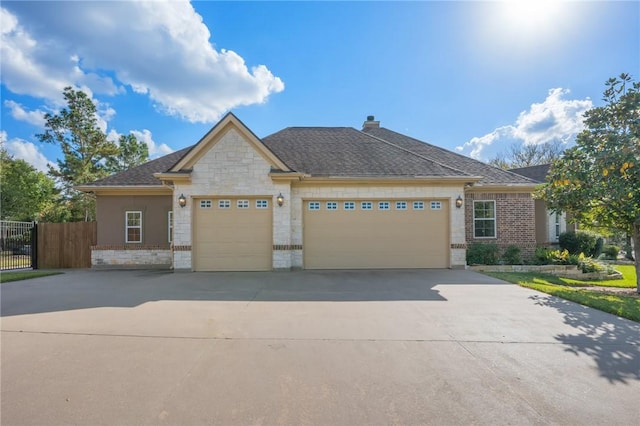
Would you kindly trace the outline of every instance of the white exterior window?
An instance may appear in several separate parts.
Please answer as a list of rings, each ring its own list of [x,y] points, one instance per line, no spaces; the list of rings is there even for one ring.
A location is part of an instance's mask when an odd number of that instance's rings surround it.
[[[372,202],[368,201],[365,201],[361,202],[361,210],[372,210]]]
[[[268,200],[256,200],[256,208],[259,209],[264,209],[268,208]]]
[[[344,210],[348,210],[350,211],[355,210],[355,202],[349,201],[348,202],[344,202]]]
[[[406,210],[407,208],[407,202],[405,201],[397,201],[395,204],[396,211],[397,210]]]
[[[331,202],[327,202],[326,205],[327,210],[337,210],[338,206],[338,204],[337,202],[329,201]]]
[[[308,207],[308,209],[313,211],[320,210],[320,202],[315,202],[309,202]]]
[[[125,216],[125,239],[126,243],[142,243],[142,211],[126,211]]]
[[[212,208],[212,200],[200,200],[200,208]]]
[[[414,201],[413,204],[413,209],[416,210],[424,210],[424,202],[422,201]]]
[[[381,210],[390,210],[390,203],[387,201],[382,201],[378,203],[378,209]]]
[[[173,239],[173,211],[169,211],[168,214],[168,242],[171,243]]]
[[[230,207],[230,200],[218,200],[218,208],[223,209],[229,209]]]
[[[250,207],[250,203],[249,200],[237,200],[237,208],[240,209],[247,209]]]
[[[430,204],[430,209],[435,210],[440,210],[442,207],[442,203],[439,201],[431,201]]]
[[[474,201],[473,212],[474,238],[496,238],[496,216],[495,201]]]

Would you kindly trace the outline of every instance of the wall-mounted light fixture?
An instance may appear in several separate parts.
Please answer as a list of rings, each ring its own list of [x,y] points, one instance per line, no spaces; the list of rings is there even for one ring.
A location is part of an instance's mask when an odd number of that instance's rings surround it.
[[[276,199],[278,206],[282,207],[284,203],[284,197],[281,192],[279,194]]]
[[[181,208],[183,208],[186,206],[187,200],[183,193],[181,194],[178,199],[178,203]]]
[[[461,196],[458,196],[456,200],[455,199],[455,204],[456,208],[461,208],[463,204],[463,198],[462,200]]]

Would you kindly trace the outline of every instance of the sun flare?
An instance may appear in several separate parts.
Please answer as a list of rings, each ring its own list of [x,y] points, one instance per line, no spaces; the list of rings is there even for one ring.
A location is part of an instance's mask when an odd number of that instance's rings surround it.
[[[508,25],[520,31],[537,30],[549,26],[557,17],[559,12],[561,1],[557,0],[507,0],[504,6],[504,17]]]

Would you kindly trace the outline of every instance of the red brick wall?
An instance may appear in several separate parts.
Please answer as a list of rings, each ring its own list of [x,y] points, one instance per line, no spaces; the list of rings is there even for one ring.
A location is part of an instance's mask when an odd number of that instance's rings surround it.
[[[503,252],[508,245],[515,245],[521,248],[522,257],[526,259],[532,256],[536,247],[535,212],[534,200],[530,193],[467,193],[465,203],[465,219],[467,244],[478,242],[483,243],[496,243]],[[496,221],[497,233],[496,238],[485,238],[475,239],[473,233],[473,201],[489,201],[496,200]]]

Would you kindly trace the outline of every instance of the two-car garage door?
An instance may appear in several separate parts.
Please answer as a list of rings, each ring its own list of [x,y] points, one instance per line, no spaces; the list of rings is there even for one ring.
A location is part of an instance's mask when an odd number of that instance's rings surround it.
[[[449,268],[449,223],[448,202],[441,200],[422,199],[418,200],[310,200],[303,202],[304,250],[304,268],[309,269],[405,268]]]

